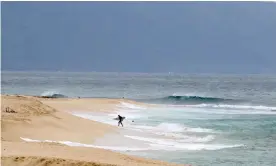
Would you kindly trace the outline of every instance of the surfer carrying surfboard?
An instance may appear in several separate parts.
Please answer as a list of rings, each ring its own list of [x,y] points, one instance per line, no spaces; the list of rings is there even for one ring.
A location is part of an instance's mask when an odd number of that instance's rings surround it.
[[[119,115],[118,116],[118,121],[119,119],[118,124],[118,126],[121,124],[123,128],[122,120],[123,121],[125,117],[123,117]]]

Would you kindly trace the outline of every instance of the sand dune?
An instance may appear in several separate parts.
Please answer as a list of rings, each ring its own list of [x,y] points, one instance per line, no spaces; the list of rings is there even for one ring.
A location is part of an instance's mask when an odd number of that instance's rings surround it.
[[[87,108],[92,111],[112,111],[112,107],[117,104],[121,100],[105,99],[45,99],[29,96],[13,96],[1,95],[1,122],[2,126],[1,130],[2,156],[1,160],[3,165],[17,165],[21,166],[26,165],[30,166],[49,165],[130,165],[144,166],[159,165],[175,165],[164,162],[146,159],[130,156],[107,150],[95,148],[72,147],[55,143],[36,143],[24,142],[20,137],[42,140],[68,141],[89,144],[93,144],[94,140],[102,137],[107,133],[117,132],[118,128],[113,126],[77,117],[72,115],[67,112],[69,108],[79,110],[83,109],[87,110]]]
[[[2,96],[2,103],[1,107],[2,117],[2,139],[9,141],[21,141],[20,137],[23,137],[41,140],[65,140],[75,142],[80,142],[84,143],[91,144],[95,138],[102,136],[107,132],[115,132],[115,128],[111,126],[97,122],[73,116],[68,113],[57,110],[44,104],[40,101],[33,97]],[[10,113],[6,112],[6,108],[10,108],[10,109],[15,111],[17,113]]]

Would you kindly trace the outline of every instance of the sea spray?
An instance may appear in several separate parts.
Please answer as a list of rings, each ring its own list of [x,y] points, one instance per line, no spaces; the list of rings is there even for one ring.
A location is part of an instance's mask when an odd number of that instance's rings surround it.
[[[67,98],[67,96],[60,93],[56,91],[46,91],[42,93],[41,96],[47,98]]]

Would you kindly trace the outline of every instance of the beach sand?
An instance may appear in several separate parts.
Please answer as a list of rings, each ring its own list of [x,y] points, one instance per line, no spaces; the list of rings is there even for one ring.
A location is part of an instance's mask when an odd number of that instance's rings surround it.
[[[110,112],[114,111],[114,107],[122,103],[134,104],[138,106],[145,107],[153,107],[152,105],[141,103],[126,99],[118,99],[90,98],[80,98],[82,99],[74,98],[55,98],[57,99],[49,98],[39,98],[40,101],[47,105],[62,111],[85,111],[104,112]]]
[[[90,120],[85,119],[71,115],[69,112],[73,110],[88,111],[100,111],[111,112],[113,107],[122,102],[134,102],[121,99],[48,99],[30,96],[1,95],[1,146],[2,158],[1,156],[2,165],[36,166],[45,165],[119,165],[124,166],[128,165],[133,166],[146,165],[144,166],[159,165],[177,165],[170,163],[126,155],[116,152],[97,148],[83,147],[74,147],[56,143],[26,142],[19,137],[23,137],[38,140],[69,141],[92,145],[95,139],[99,139],[107,133],[116,133],[119,129],[118,127],[105,124]]]

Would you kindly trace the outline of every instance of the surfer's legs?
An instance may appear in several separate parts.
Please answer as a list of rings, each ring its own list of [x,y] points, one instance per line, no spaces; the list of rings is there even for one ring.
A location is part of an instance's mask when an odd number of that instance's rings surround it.
[[[122,127],[123,127],[122,121],[119,121],[118,123],[118,127],[121,123]]]

